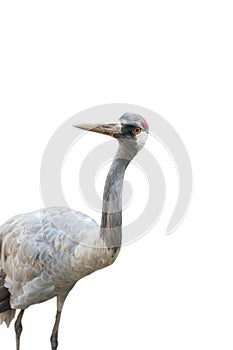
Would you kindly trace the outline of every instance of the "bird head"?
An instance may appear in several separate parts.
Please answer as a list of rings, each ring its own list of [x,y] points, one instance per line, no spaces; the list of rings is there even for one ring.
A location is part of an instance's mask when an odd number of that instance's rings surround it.
[[[126,152],[134,153],[134,155],[145,145],[148,135],[149,128],[146,120],[141,116],[137,114],[133,113],[124,113],[120,118],[118,122],[114,123],[98,124],[85,124],[73,125],[76,127],[81,129],[90,131],[106,135],[113,137],[119,141],[120,148]]]

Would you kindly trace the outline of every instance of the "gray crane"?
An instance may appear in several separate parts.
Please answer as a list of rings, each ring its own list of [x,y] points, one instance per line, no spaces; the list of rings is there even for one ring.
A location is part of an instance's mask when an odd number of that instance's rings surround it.
[[[16,309],[20,309],[15,323],[16,343],[16,350],[20,349],[20,338],[22,331],[22,319],[25,309],[34,304],[40,303],[55,297],[57,298],[57,310],[56,317],[50,340],[52,350],[56,350],[58,345],[58,329],[63,305],[67,296],[78,280],[96,271],[112,264],[118,256],[122,239],[122,206],[121,202],[123,181],[125,171],[130,162],[144,145],[148,135],[148,124],[142,116],[131,113],[124,113],[117,123],[112,123],[93,125],[89,124],[75,125],[75,127],[111,136],[119,141],[119,147],[107,176],[104,189],[102,209],[102,217],[100,227],[94,220],[82,213],[68,208],[53,207],[44,209],[31,213],[15,216],[0,227],[0,323],[5,322],[8,327],[15,316]]]

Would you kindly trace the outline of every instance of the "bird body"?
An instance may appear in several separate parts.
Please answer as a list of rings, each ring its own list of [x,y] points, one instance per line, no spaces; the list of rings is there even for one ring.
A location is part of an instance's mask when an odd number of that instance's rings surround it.
[[[16,342],[16,350],[20,350],[20,337],[22,330],[22,319],[25,309],[32,305],[57,297],[57,314],[51,337],[51,344],[52,350],[56,350],[58,345],[58,329],[63,305],[68,294],[78,280],[98,270],[111,265],[119,254],[122,238],[122,190],[125,171],[130,162],[145,143],[148,135],[148,125],[144,118],[136,114],[126,113],[120,118],[120,122],[112,124],[88,125],[78,125],[79,128],[111,136],[119,141],[119,148],[116,154],[106,179],[103,197],[101,225],[100,226],[92,219],[84,214],[68,208],[46,208],[32,213],[15,216],[0,227],[0,323],[5,322],[8,326],[14,317],[16,309],[21,309],[15,322]]]
[[[15,309],[24,309],[33,304],[42,302],[60,294],[65,295],[71,290],[75,283],[83,277],[97,270],[106,267],[115,261],[116,255],[112,250],[106,249],[105,242],[99,236],[99,227],[95,221],[84,214],[68,208],[55,208],[57,207],[40,210],[32,213],[15,216],[6,222],[0,229],[0,241],[2,242],[1,257],[1,263],[0,268],[6,273],[5,286],[9,291],[11,295],[11,307]]]

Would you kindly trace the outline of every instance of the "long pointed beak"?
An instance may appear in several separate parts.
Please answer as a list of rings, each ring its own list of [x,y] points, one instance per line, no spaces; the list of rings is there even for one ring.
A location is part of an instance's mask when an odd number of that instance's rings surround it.
[[[122,134],[121,127],[120,123],[108,123],[106,124],[83,124],[73,125],[74,127],[79,128],[85,130],[94,132],[107,135],[114,137],[117,135]]]

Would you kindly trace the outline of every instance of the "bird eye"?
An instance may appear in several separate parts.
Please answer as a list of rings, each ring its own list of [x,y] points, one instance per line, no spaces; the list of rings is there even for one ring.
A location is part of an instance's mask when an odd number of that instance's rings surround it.
[[[136,135],[141,133],[141,128],[137,127],[138,128],[135,128],[133,132],[134,132],[135,136]]]

